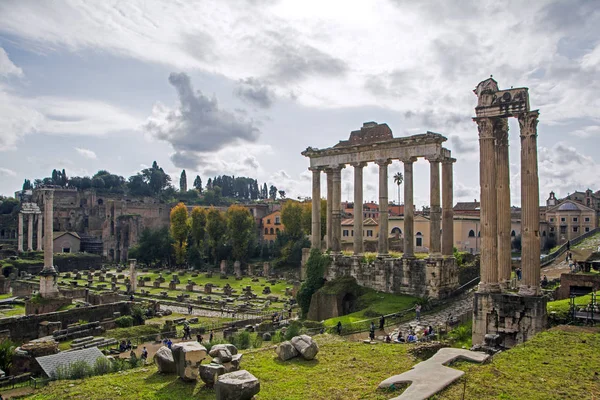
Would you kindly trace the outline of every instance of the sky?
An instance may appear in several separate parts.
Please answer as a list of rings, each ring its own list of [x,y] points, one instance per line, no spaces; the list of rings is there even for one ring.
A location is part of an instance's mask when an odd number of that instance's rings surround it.
[[[449,138],[445,145],[457,160],[454,169],[454,202],[479,199],[479,156],[477,126],[472,120],[477,99],[472,91],[479,82],[493,75],[501,88],[529,87],[531,109],[539,109],[538,146],[541,203],[552,190],[561,198],[576,190],[600,190],[600,8],[595,0],[529,1],[458,0],[454,1],[373,0],[367,1],[335,0],[284,0],[170,1],[1,0],[0,5],[0,194],[11,195],[22,186],[23,180],[49,176],[53,168],[65,169],[68,176],[91,176],[101,168],[128,177],[157,161],[177,184],[181,170],[185,168],[190,187],[196,174],[204,180],[222,174],[253,177],[286,191],[288,198],[311,196],[309,161],[299,153],[308,147],[327,148],[347,138],[366,121],[386,122],[397,137],[434,131]],[[513,205],[520,205],[520,150],[518,122],[510,120],[511,197]],[[420,159],[415,165],[415,203],[418,207],[429,204],[429,162]],[[364,171],[364,200],[377,200],[377,167],[371,163]],[[353,199],[353,171],[349,166],[342,171],[342,201]],[[402,201],[391,176],[403,167],[398,160],[390,164],[389,200]]]

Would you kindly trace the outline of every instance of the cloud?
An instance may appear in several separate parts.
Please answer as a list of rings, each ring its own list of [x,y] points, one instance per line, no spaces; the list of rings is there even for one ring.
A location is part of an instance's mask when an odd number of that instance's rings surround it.
[[[264,109],[271,107],[274,99],[274,94],[269,87],[258,79],[250,77],[248,78],[239,80],[238,84],[234,92],[236,96],[249,103]]]
[[[591,126],[587,126],[570,132],[570,135],[575,136],[581,138],[588,138],[596,136],[600,136],[600,125],[595,125]]]
[[[77,147],[74,149],[82,156],[86,158],[93,159],[97,159],[97,156],[95,152],[91,150]]]
[[[449,139],[451,150],[459,154],[467,154],[477,152],[478,148],[477,140],[466,140],[456,135],[451,135]]]
[[[252,121],[247,121],[230,112],[219,108],[216,98],[210,99],[198,91],[194,93],[189,76],[184,73],[170,73],[169,82],[177,91],[179,103],[175,108],[169,108],[158,102],[153,108],[152,114],[143,125],[143,129],[157,139],[169,142],[176,152],[171,158],[176,167],[188,168],[201,161],[202,154],[220,150],[229,145],[243,143],[254,142],[258,139],[260,132]]]
[[[17,175],[16,172],[10,169],[2,167],[0,167],[0,176],[9,177],[13,177]]]
[[[21,68],[16,66],[10,59],[8,55],[4,49],[0,46],[0,77],[4,77],[7,78],[12,75],[19,77],[23,77],[23,72]]]

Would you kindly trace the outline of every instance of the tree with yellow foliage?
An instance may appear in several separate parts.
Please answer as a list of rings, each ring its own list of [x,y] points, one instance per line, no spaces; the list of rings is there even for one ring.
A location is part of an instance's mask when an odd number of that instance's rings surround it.
[[[190,224],[188,216],[187,208],[184,203],[179,202],[170,212],[170,226],[171,234],[175,240],[174,247],[176,259],[176,263],[180,265],[184,264],[186,259],[187,240],[190,229]]]

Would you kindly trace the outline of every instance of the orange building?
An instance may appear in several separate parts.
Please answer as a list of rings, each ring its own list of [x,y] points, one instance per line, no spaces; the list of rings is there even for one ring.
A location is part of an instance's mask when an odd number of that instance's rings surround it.
[[[284,227],[281,221],[281,211],[276,211],[269,214],[262,218],[262,222],[261,227],[262,232],[263,240],[267,241],[272,244],[275,240],[277,236],[277,233],[284,231]]]

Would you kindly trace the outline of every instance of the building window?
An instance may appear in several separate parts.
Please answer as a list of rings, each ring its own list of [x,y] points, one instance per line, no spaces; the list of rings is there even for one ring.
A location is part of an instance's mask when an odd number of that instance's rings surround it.
[[[70,248],[63,248],[63,253],[70,253]]]
[[[585,217],[584,220],[586,222],[590,222],[590,218],[589,217]]]
[[[373,231],[371,230],[367,230],[366,232],[366,236],[369,237],[373,237]]]
[[[560,233],[562,234],[566,234],[566,228],[568,227],[564,226],[561,226],[560,229]]]
[[[279,233],[280,232],[279,228],[276,228],[276,233]]]
[[[470,230],[468,234],[468,237],[475,237],[475,233],[474,230]]]
[[[573,217],[573,222],[578,222],[578,217]]]
[[[349,235],[349,231],[347,230],[343,230],[343,235],[344,237],[348,237]]]
[[[351,231],[351,235],[353,238],[354,234],[354,232],[352,229]]]
[[[561,217],[561,222],[566,222],[566,217]]]
[[[573,228],[573,232],[578,232],[578,227],[576,226],[574,227]]]
[[[280,218],[281,217],[277,216],[275,218],[275,224],[278,225],[280,224]]]
[[[269,234],[269,232],[268,228],[265,228],[265,233],[264,231],[265,235]]]
[[[270,234],[273,235],[274,233],[274,229],[272,228],[270,228]]]
[[[271,220],[269,219],[267,219],[267,224],[271,224]]]
[[[549,220],[550,222],[554,222],[554,218],[550,218]]]
[[[546,231],[543,231],[543,232],[542,236],[545,237],[546,237]]]
[[[417,232],[416,237],[416,245],[417,247],[421,247],[423,245],[423,241],[422,234],[421,232]]]
[[[550,227],[550,232],[554,232],[555,228],[554,227]]]
[[[585,232],[589,232],[590,231],[590,227],[585,227]]]

